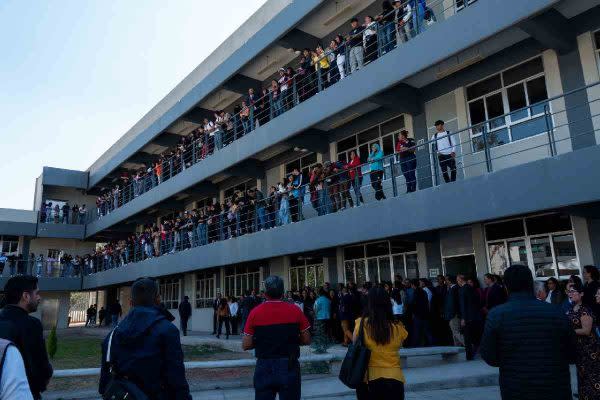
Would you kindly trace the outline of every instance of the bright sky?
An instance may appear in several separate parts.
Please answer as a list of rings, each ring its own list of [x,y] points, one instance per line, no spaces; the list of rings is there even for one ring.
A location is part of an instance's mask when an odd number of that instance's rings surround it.
[[[177,0],[172,2],[161,0],[27,0],[0,0],[0,152],[0,208],[32,209],[35,181],[44,166],[81,170],[87,169],[90,165],[263,4],[267,0],[247,0],[233,3],[210,0]]]

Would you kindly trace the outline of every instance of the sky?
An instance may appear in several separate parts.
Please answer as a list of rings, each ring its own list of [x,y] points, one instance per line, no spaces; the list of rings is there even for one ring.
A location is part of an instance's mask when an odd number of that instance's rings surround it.
[[[212,0],[178,0],[169,2],[156,0],[0,0],[0,154],[0,208],[32,209],[36,177],[41,175],[43,166],[80,170],[85,170],[120,137],[139,120],[263,4],[267,0],[247,0],[231,4]]]

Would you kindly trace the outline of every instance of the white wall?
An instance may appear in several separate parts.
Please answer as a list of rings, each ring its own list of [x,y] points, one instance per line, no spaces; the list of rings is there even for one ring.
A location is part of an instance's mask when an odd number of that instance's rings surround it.
[[[91,253],[95,248],[95,242],[84,242],[79,240],[73,239],[45,238],[31,239],[29,252],[37,255],[41,254],[46,258],[48,249],[54,249],[63,250],[67,253],[73,255],[83,255]]]

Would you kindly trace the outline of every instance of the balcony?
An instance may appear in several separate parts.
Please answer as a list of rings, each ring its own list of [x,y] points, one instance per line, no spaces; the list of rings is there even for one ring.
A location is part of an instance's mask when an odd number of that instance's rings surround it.
[[[126,248],[126,255],[98,259],[92,271],[85,270],[84,289],[131,281],[141,276],[160,276],[316,250],[403,235],[408,240],[419,240],[435,230],[547,210],[567,209],[571,214],[584,213],[587,206],[600,204],[600,187],[586,184],[600,178],[600,169],[594,167],[600,159],[600,145],[593,146],[573,151],[570,146],[564,146],[575,134],[580,137],[595,137],[600,131],[595,111],[600,98],[580,104],[569,103],[587,118],[569,122],[565,117],[569,110],[556,108],[550,113],[550,105],[600,86],[597,83],[526,108],[543,109],[544,129],[516,144],[499,142],[492,128],[499,117],[451,134],[450,146],[463,149],[456,152],[457,174],[439,169],[446,164],[432,158],[426,163],[410,161],[400,153],[378,159],[348,170],[332,172],[318,183],[297,189],[304,189],[302,217],[298,217],[298,210],[293,199],[295,192],[283,192],[276,196],[280,208],[269,208],[274,197],[256,201],[256,212],[246,220],[232,209],[211,215],[205,221],[191,227],[191,236],[185,228],[177,234],[168,232],[157,248],[137,246]],[[420,146],[432,147],[432,153],[445,153],[448,140],[437,138]],[[505,160],[518,157],[522,165],[508,166]],[[481,132],[483,140],[472,141],[472,132]],[[346,208],[349,197],[358,207]],[[426,181],[433,181],[433,187],[421,186]],[[360,187],[360,195],[353,187]]]
[[[234,141],[222,148],[213,149],[218,156],[199,157],[189,151],[183,164],[192,159],[189,168],[179,168],[163,167],[163,174],[168,170],[169,178],[157,185],[158,180],[148,179],[141,193],[137,189],[126,188],[116,203],[119,207],[101,219],[90,223],[86,235],[91,236],[164,200],[243,161],[250,159],[258,153],[277,143],[291,140],[294,136],[366,99],[377,95],[407,78],[479,42],[552,5],[555,1],[536,0],[529,2],[521,2],[511,7],[504,7],[496,2],[478,1],[452,17],[453,23],[435,23],[423,31],[417,31],[414,38],[383,55],[382,45],[376,51],[382,56],[350,76],[330,86],[324,84],[321,74],[316,74],[317,79],[311,84],[317,94],[301,102],[302,94],[297,91],[306,85],[297,83],[293,85],[293,108],[258,127],[251,121],[245,135],[232,134]],[[401,98],[414,100],[395,104],[400,112],[418,112],[417,99],[410,87],[403,86],[407,91],[396,95]],[[463,26],[468,32],[462,35],[456,35],[456,26]],[[443,8],[439,14],[440,20],[447,16]],[[489,15],[494,15],[494,19],[487,19]]]
[[[72,264],[68,266],[52,259],[37,259],[33,260],[15,260],[9,259],[5,264],[3,269],[0,274],[0,287],[4,287],[9,278],[16,274],[30,274],[38,277],[38,285],[40,290],[45,292],[52,291],[81,291],[82,279],[80,272]]]

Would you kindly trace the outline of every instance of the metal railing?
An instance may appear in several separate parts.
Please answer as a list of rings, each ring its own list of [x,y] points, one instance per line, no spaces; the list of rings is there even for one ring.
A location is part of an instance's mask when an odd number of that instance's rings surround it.
[[[600,82],[543,101],[461,130],[408,146],[409,142],[401,144],[394,153],[386,155],[374,147],[367,158],[347,164],[336,162],[314,167],[310,177],[302,179],[298,176],[287,177],[288,184],[270,188],[267,196],[252,191],[228,202],[225,208],[217,204],[203,210],[185,212],[172,222],[165,222],[161,228],[150,228],[128,240],[111,245],[94,257],[93,266],[84,272],[92,273],[124,266],[128,264],[258,232],[337,212],[371,202],[384,200],[389,197],[396,197],[422,189],[476,176],[543,158],[553,157],[558,154],[573,151],[572,142],[585,138],[594,144],[600,135]],[[526,138],[505,143],[498,140],[501,129],[530,129]],[[570,108],[564,108],[565,98],[581,99],[581,91],[598,92],[597,96],[580,104],[570,102]],[[530,116],[527,120],[512,124],[511,116],[527,110]],[[579,118],[570,121],[566,113]],[[504,126],[497,122],[502,118],[506,119]]]
[[[37,212],[37,217],[38,223],[45,224],[62,224],[81,225],[85,224],[88,219],[88,213],[86,209],[81,209],[74,211],[72,209],[66,210],[58,209],[42,209]]]
[[[55,278],[78,277],[82,276],[82,263],[74,260],[58,260],[51,258],[38,257],[34,258],[17,260],[7,256],[7,259],[0,258],[0,277],[8,277],[18,275],[31,275],[46,278]]]
[[[88,214],[88,223],[104,216],[171,178],[237,140],[279,116],[366,66],[427,30],[430,25],[450,17],[475,1],[455,0],[449,2],[445,0],[436,0],[427,3],[423,0],[410,0],[401,4],[398,9],[380,16],[369,25],[366,30],[343,38],[336,44],[332,43],[323,50],[313,54],[303,54],[300,65],[293,74],[282,79],[281,84],[276,81],[260,95],[249,95],[242,104],[239,111],[225,118],[215,115],[215,122],[211,121],[213,128],[196,130],[186,141],[170,154],[144,169],[144,173],[137,174],[122,185],[111,189],[109,193],[101,197],[95,211]]]

